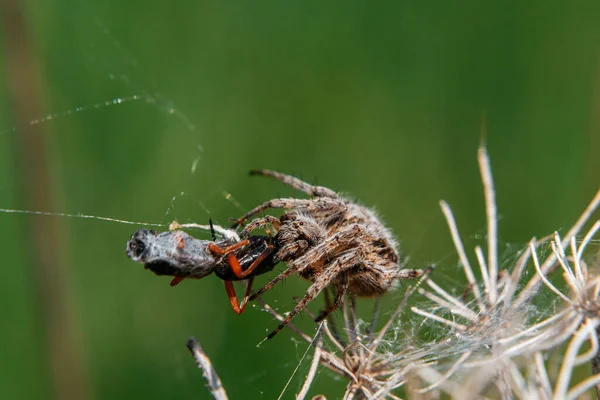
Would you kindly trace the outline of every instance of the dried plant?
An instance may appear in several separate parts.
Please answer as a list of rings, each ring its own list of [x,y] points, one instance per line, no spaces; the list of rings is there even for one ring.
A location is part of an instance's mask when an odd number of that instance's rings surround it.
[[[215,400],[227,400],[228,397],[219,377],[216,372],[210,360],[198,342],[196,338],[192,337],[188,340],[186,345],[202,371],[208,387]]]
[[[440,202],[469,287],[446,289],[428,273],[414,286],[407,288],[401,302],[380,329],[376,330],[379,307],[375,311],[370,322],[361,321],[356,314],[355,299],[348,296],[343,304],[341,329],[331,317],[319,323],[315,335],[309,335],[290,323],[288,327],[314,348],[313,358],[303,386],[295,398],[305,399],[320,365],[349,381],[343,399],[398,399],[403,389],[406,398],[437,398],[441,396],[462,399],[494,398],[547,399],[578,399],[600,384],[600,357],[597,331],[600,324],[600,278],[589,262],[586,249],[600,229],[600,221],[595,222],[583,237],[580,233],[600,203],[599,190],[581,216],[562,238],[558,233],[539,239],[533,238],[517,255],[512,263],[498,258],[497,212],[490,163],[486,150],[482,146],[477,153],[484,189],[487,220],[487,249],[477,246],[474,250],[477,268],[472,267],[450,207],[445,201]],[[591,364],[593,374],[584,379],[573,379],[574,369],[583,364]],[[258,299],[266,310],[281,322],[286,318]],[[429,329],[428,340],[415,341],[420,329]],[[407,299],[413,294],[421,303],[407,310]],[[398,317],[403,313],[417,323],[408,324]],[[586,342],[590,347],[581,351]]]
[[[414,312],[445,328],[446,349],[441,353],[437,364],[415,371],[426,385],[419,389],[418,394],[438,390],[456,398],[478,398],[484,396],[504,398],[562,398],[574,396],[598,381],[595,377],[569,389],[570,376],[575,366],[591,360],[597,351],[597,339],[595,328],[598,324],[598,278],[590,275],[583,257],[585,248],[600,226],[598,221],[585,236],[578,248],[575,239],[600,202],[600,191],[562,240],[557,233],[541,240],[532,239],[512,265],[499,269],[495,196],[489,160],[485,148],[480,148],[478,155],[485,195],[487,216],[487,258],[480,246],[475,251],[482,282],[477,282],[463,245],[451,210],[444,201],[441,205],[472,293],[469,303],[451,294],[430,279],[427,283],[431,290],[419,292],[433,303],[435,312],[413,307]],[[558,376],[549,376],[544,361],[551,352],[563,347],[569,342]],[[571,288],[570,297],[560,292],[545,276],[559,266],[563,269],[564,284]],[[584,340],[592,341],[592,350],[584,355],[577,355]],[[548,242],[553,251],[540,262],[538,255],[541,247],[548,247]],[[524,272],[533,265],[537,273],[530,274],[531,278],[523,282]],[[551,297],[539,287],[542,282],[550,289]],[[571,254],[567,257],[564,248],[569,243]]]

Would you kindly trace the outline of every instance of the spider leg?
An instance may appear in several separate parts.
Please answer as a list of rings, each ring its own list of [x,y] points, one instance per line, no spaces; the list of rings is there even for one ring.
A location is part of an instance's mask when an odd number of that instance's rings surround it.
[[[353,225],[337,233],[330,238],[324,241],[318,245],[307,251],[307,253],[292,262],[288,262],[288,268],[274,278],[250,297],[250,301],[255,299],[284,279],[293,274],[301,271],[313,264],[323,259],[328,257],[343,248],[347,248],[353,243],[352,241],[360,231],[360,227]],[[276,257],[279,258],[277,253]]]
[[[345,348],[347,345],[347,340],[342,337],[338,328],[338,325],[335,320],[330,313],[327,317],[328,322],[328,326],[332,334],[337,341]],[[331,302],[330,297],[331,287],[327,287],[324,291],[325,302],[326,304],[326,308],[331,308]],[[314,318],[316,319],[318,316]]]
[[[271,233],[268,228],[269,224],[273,229],[275,235],[281,226],[281,222],[278,218],[268,215],[264,217],[255,219],[251,222],[242,230],[240,234],[242,237],[246,237],[251,234],[255,230],[261,228],[265,228],[265,229],[270,237]]]
[[[250,301],[254,300],[273,287],[278,283],[289,276],[297,272],[297,269],[290,266],[278,275],[256,292],[250,296]]]
[[[296,314],[304,309],[308,303],[314,299],[337,275],[344,267],[344,262],[342,259],[338,259],[333,263],[320,275],[317,278],[311,286],[307,290],[305,295],[297,304],[292,311],[289,312],[286,317],[277,328],[268,335],[266,339],[271,339],[284,328],[289,324]]]
[[[238,219],[237,218],[232,225],[233,230],[245,222],[249,218],[267,209],[274,208],[293,209],[301,207],[307,207],[314,202],[306,199],[280,198],[270,200],[254,208]]]
[[[307,194],[310,196],[332,198],[337,199],[340,197],[333,190],[320,186],[315,186],[301,180],[293,176],[270,170],[262,169],[255,170],[251,170],[249,175],[254,175],[271,177],[281,182]]]
[[[301,272],[312,265],[333,255],[347,249],[358,248],[360,244],[355,240],[361,236],[362,228],[357,225],[350,225],[337,233],[326,239],[314,247],[310,249],[303,255],[290,263],[297,267],[298,272]],[[356,250],[350,253],[352,254],[356,254]]]
[[[278,260],[288,260],[301,252],[305,252],[309,247],[308,241],[304,240],[299,240],[288,244],[282,247],[278,251],[277,256]]]
[[[234,311],[239,315],[243,312],[245,308],[248,303],[249,295],[251,291],[253,280],[255,278],[250,278],[248,283],[244,297],[241,304],[238,301],[237,296],[233,282],[229,281],[224,281],[225,288],[231,305]]]
[[[398,279],[413,279],[419,277],[420,277],[431,272],[433,268],[429,268],[425,269],[403,269],[398,271],[394,276]]]
[[[323,197],[316,200],[310,199],[278,198],[270,200],[256,207],[248,212],[240,218],[234,221],[232,225],[232,229],[236,228],[251,217],[258,214],[267,209],[294,209],[312,212],[319,210],[326,210],[338,208],[340,205],[345,206],[342,200]]]
[[[325,310],[321,311],[315,320],[315,322],[320,322],[323,320],[328,318],[342,303],[345,295],[348,291],[349,283],[349,279],[347,274],[343,273],[341,277],[341,282],[338,286],[336,296],[332,304],[328,304]]]

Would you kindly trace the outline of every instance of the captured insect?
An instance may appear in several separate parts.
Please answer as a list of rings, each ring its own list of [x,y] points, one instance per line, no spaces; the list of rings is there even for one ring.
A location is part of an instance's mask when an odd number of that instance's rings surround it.
[[[327,187],[314,186],[292,176],[269,170],[253,170],[249,174],[271,177],[308,195],[310,199],[284,198],[272,199],[251,210],[235,222],[232,228],[236,228],[249,219],[269,209],[284,209],[284,214],[278,218],[268,215],[253,219],[244,230],[240,236],[250,235],[255,228],[270,227],[276,232],[274,239],[276,245],[268,263],[286,262],[287,266],[285,270],[249,298],[253,300],[292,274],[298,274],[312,283],[303,297],[275,330],[268,335],[269,340],[288,324],[297,313],[301,311],[324,289],[331,286],[337,290],[334,302],[318,316],[317,321],[325,319],[338,308],[346,294],[361,297],[371,297],[383,294],[395,288],[401,279],[411,279],[424,275],[427,270],[415,269],[404,269],[400,261],[398,244],[390,230],[384,226],[374,211],[338,194]]]
[[[134,233],[127,244],[126,252],[130,259],[142,263],[144,267],[159,275],[173,276],[170,286],[175,286],[186,278],[201,279],[213,273],[223,280],[233,310],[238,314],[242,313],[247,304],[254,277],[270,271],[274,268],[273,251],[276,245],[273,239],[267,236],[253,235],[242,241],[233,231],[229,238],[217,239],[211,222],[211,228],[213,232],[213,240],[200,240],[180,230],[174,230],[158,233],[151,230],[141,229]],[[240,305],[232,282],[244,279],[249,280],[244,298]]]

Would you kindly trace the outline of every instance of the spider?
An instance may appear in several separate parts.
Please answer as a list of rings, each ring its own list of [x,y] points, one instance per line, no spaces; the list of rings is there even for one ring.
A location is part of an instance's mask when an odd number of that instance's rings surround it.
[[[337,288],[333,302],[317,317],[317,321],[323,320],[338,308],[346,294],[361,297],[371,297],[383,294],[396,287],[399,280],[416,278],[424,274],[425,270],[402,269],[398,252],[398,245],[389,229],[385,227],[372,210],[339,195],[333,190],[319,186],[314,186],[292,176],[269,170],[252,170],[249,174],[274,178],[308,195],[310,199],[282,198],[272,199],[251,210],[236,221],[231,228],[236,228],[249,219],[268,209],[284,209],[284,214],[279,218],[268,215],[253,219],[240,235],[244,238],[256,229],[269,226],[276,232],[274,239],[277,245],[269,262],[276,263],[282,261],[287,264],[287,268],[249,298],[255,299],[290,275],[297,274],[312,282],[305,294],[276,329],[266,337],[270,340],[280,331],[324,289],[330,286]]]
[[[126,253],[133,260],[144,264],[145,268],[151,270],[157,275],[166,275],[174,277],[169,285],[175,286],[185,279],[190,278],[200,279],[214,272],[224,283],[232,308],[237,314],[241,314],[247,305],[254,277],[271,271],[275,265],[272,255],[276,244],[271,237],[254,235],[242,241],[236,234],[218,241],[211,221],[210,227],[213,234],[213,241],[197,239],[180,230],[171,230],[166,232],[158,233],[151,230],[141,229],[134,233],[127,244]],[[244,279],[249,280],[244,297],[240,305],[232,282]]]

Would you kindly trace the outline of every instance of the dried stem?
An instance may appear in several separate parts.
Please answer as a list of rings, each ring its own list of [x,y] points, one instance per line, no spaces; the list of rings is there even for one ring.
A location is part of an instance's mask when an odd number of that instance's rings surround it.
[[[489,298],[490,305],[495,305],[497,298],[498,259],[497,242],[497,209],[495,199],[495,192],[491,170],[490,162],[486,148],[481,145],[478,150],[478,160],[483,184],[486,209],[488,231],[487,235],[488,243],[488,263],[490,283]]]
[[[600,190],[598,190],[592,200],[579,218],[573,226],[567,233],[564,239],[565,244],[569,242],[573,236],[577,235],[591,216],[593,212],[597,209],[600,204]],[[538,275],[537,279],[531,279],[524,289],[520,293],[515,302],[515,307],[521,307],[527,300],[531,298],[533,291],[537,290],[541,280],[540,276]],[[556,261],[556,257],[550,256],[540,268],[543,273],[547,273],[549,269],[553,266]]]
[[[296,396],[296,400],[304,400],[313,381],[316,374],[317,369],[321,360],[322,348],[322,337],[320,333],[315,344],[315,351],[313,355],[313,360],[311,364],[310,368],[304,383],[300,391]]]
[[[186,344],[187,348],[189,349],[197,363],[199,368],[202,369],[205,380],[206,378],[207,385],[215,400],[227,400],[228,398],[220,379],[212,365],[211,361],[204,351],[195,337],[191,337]]]
[[[451,235],[458,253],[459,257],[469,283],[472,288],[475,298],[478,303],[480,310],[484,310],[484,305],[482,301],[480,292],[474,276],[473,271],[467,257],[462,240],[458,231],[457,225],[451,209],[445,201],[441,201],[440,204],[449,226]],[[489,288],[485,287],[487,291]]]
[[[600,376],[600,352],[597,352],[594,358],[591,363],[593,376],[594,375],[596,375]],[[600,398],[600,383],[599,383],[595,385],[596,387],[596,393],[599,400]],[[598,338],[600,335],[600,329],[596,328],[596,337]]]

